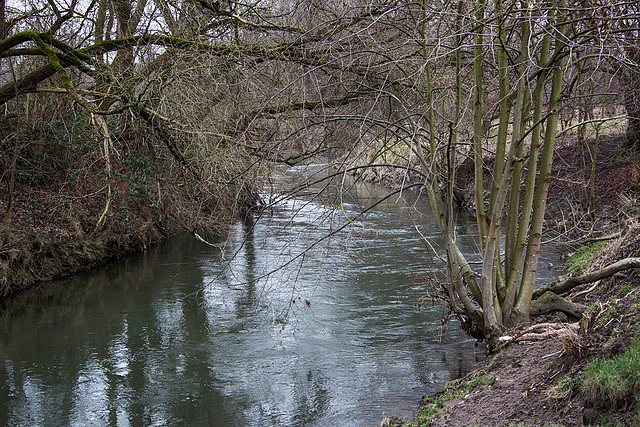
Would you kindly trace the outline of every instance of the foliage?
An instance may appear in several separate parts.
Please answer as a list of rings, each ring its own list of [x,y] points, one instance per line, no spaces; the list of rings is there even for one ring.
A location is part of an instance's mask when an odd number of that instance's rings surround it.
[[[621,119],[606,112],[621,104],[612,93],[626,86],[625,95],[636,91],[637,6],[631,3],[537,1],[527,5],[517,1],[368,2],[355,0],[318,5],[312,0],[285,3],[136,0],[98,1],[89,3],[36,0],[17,9],[9,8],[0,29],[0,54],[6,79],[0,88],[0,103],[7,113],[63,139],[64,144],[45,146],[8,144],[3,150],[17,161],[4,161],[3,183],[12,195],[26,181],[43,184],[64,171],[89,143],[93,148],[81,158],[101,183],[82,195],[98,193],[96,229],[112,217],[128,230],[135,196],[191,232],[216,225],[214,211],[228,217],[257,203],[256,180],[270,162],[298,164],[323,155],[334,161],[337,173],[361,173],[366,178],[402,177],[402,185],[422,184],[445,242],[448,282],[438,289],[453,316],[462,317],[493,344],[503,329],[528,322],[555,145],[562,134],[577,127],[580,136],[590,123],[598,136],[602,123]],[[477,219],[479,268],[475,270],[456,245],[454,221],[457,206],[472,206]],[[52,168],[37,168],[30,158],[40,158]],[[636,118],[633,102],[625,97],[625,109]],[[80,187],[88,174],[68,177]],[[140,173],[132,172],[134,164],[143,166]],[[298,187],[282,191],[307,191]]]
[[[0,214],[4,225],[0,245],[0,295],[5,295],[38,280],[48,279],[83,270],[102,262],[142,248],[183,228],[179,221],[196,223],[207,230],[219,228],[238,215],[244,204],[255,202],[250,176],[230,183],[240,171],[227,166],[215,175],[216,180],[199,181],[192,178],[175,163],[162,144],[152,144],[156,133],[143,124],[138,135],[117,133],[113,141],[113,150],[118,154],[112,158],[110,174],[106,169],[102,157],[102,142],[93,134],[89,116],[84,110],[71,109],[61,112],[60,119],[45,120],[44,116],[38,117],[42,122],[25,122],[16,116],[5,117],[1,122],[3,160],[11,159],[2,180],[6,197],[0,200]],[[200,171],[209,173],[213,162],[208,162]],[[99,220],[106,202],[109,206],[103,221]],[[244,167],[244,162],[239,159],[236,167]],[[14,175],[12,179],[6,179],[8,174]],[[42,104],[48,99],[42,96]]]

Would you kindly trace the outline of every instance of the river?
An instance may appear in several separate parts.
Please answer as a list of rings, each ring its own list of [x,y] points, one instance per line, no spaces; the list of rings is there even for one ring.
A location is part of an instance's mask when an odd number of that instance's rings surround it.
[[[381,187],[360,185],[350,188],[339,203],[329,197],[300,196],[282,199],[259,217],[233,224],[225,236],[207,236],[216,248],[188,236],[178,236],[102,268],[46,284],[0,303],[0,425],[13,426],[176,426],[376,426],[386,414],[411,418],[421,395],[437,391],[448,381],[463,375],[483,361],[472,340],[461,333],[455,321],[440,329],[443,310],[425,299],[425,286],[442,275],[443,262],[428,247],[443,247],[425,201],[415,191],[397,194],[360,216],[364,208],[389,192]],[[465,252],[472,252],[473,220],[459,217],[457,235]],[[339,181],[326,191],[335,194]]]

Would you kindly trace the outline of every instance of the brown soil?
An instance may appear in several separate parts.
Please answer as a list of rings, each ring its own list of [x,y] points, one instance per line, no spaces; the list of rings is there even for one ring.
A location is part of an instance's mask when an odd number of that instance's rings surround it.
[[[384,420],[387,425],[475,426],[612,425],[636,426],[639,421],[635,400],[612,404],[602,396],[590,398],[577,387],[561,387],[558,383],[577,384],[588,363],[596,357],[611,357],[628,349],[640,320],[640,271],[636,270],[605,279],[596,286],[592,284],[582,285],[571,292],[570,298],[588,307],[579,334],[511,345],[492,358],[485,367],[447,386],[446,390],[426,400],[422,407],[438,408],[437,415],[420,417],[411,423],[396,420]],[[599,146],[595,184],[596,192],[594,217],[589,214],[589,202],[581,198],[581,189],[588,188],[580,178],[581,158],[576,146],[568,146],[559,150],[556,161],[556,174],[550,188],[549,210],[547,216],[548,226],[558,232],[567,232],[567,240],[575,242],[562,247],[567,251],[573,251],[587,238],[619,231],[621,237],[602,242],[600,255],[591,262],[591,270],[626,257],[640,255],[640,225],[637,220],[640,214],[640,154],[631,155],[620,150],[621,142],[610,138]],[[566,321],[557,314],[547,321]],[[590,170],[590,161],[585,164]]]
[[[550,384],[565,371],[565,364],[561,362],[564,349],[562,339],[552,339],[537,343],[528,343],[519,345],[495,358],[489,367],[476,373],[490,376],[485,387],[481,387],[465,397],[446,402],[447,410],[433,422],[432,426],[500,425],[511,423],[526,422],[536,425],[562,420],[564,426],[579,426],[583,424],[582,409],[585,403],[580,400],[567,403],[549,400]]]
[[[600,301],[602,306],[590,311],[583,321],[585,331],[576,337],[558,337],[538,342],[521,343],[505,350],[496,356],[484,367],[457,383],[449,390],[442,392],[441,397],[454,390],[467,389],[475,378],[486,377],[482,385],[460,397],[444,402],[439,417],[432,419],[430,426],[501,426],[523,424],[528,426],[559,425],[565,426],[602,425],[636,426],[638,421],[635,402],[625,402],[616,406],[603,398],[588,398],[578,390],[559,387],[560,381],[567,378],[578,379],[588,363],[596,357],[608,358],[620,353],[628,347],[640,321],[640,314],[634,306],[640,300],[637,290],[624,294],[619,291],[619,282],[633,285],[636,290],[640,281],[640,274],[635,273],[627,277],[615,279],[588,294],[584,294],[574,300],[587,304]],[[615,307],[617,317],[609,317],[611,307]],[[576,289],[574,294],[582,290]]]
[[[624,209],[629,202],[629,197],[637,197],[640,192],[640,153],[632,154],[622,148],[623,143],[622,139],[610,137],[601,141],[598,147],[594,185],[594,221],[584,221],[590,207],[590,178],[592,165],[589,157],[597,151],[592,141],[583,151],[585,156],[581,156],[579,144],[573,142],[558,150],[554,162],[554,178],[550,184],[549,193],[548,209],[546,218],[549,226],[559,226],[568,227],[568,224],[589,227],[581,231],[585,233],[592,233],[596,231],[604,231],[624,220]],[[574,231],[573,236],[584,237]]]

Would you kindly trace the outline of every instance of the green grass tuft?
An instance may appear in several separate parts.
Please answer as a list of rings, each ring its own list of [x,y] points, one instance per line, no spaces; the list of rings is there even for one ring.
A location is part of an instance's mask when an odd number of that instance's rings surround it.
[[[631,347],[621,354],[611,359],[607,359],[597,358],[589,364],[585,372],[582,384],[582,390],[588,398],[603,398],[614,405],[630,402],[640,391],[640,340],[637,336],[633,342]]]
[[[591,264],[591,261],[597,257],[601,249],[605,244],[601,242],[597,242],[592,244],[582,246],[576,250],[573,254],[568,257],[565,263],[569,270],[567,275],[571,276],[581,274],[583,268]]]

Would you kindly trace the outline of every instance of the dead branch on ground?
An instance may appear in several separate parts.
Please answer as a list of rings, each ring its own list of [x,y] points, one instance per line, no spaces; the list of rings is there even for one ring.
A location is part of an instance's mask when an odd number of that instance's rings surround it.
[[[570,278],[559,284],[554,286],[541,288],[535,291],[533,295],[534,300],[539,298],[548,291],[550,291],[558,295],[566,293],[578,286],[583,284],[595,282],[611,276],[619,272],[629,269],[640,268],[640,257],[630,257],[611,264],[601,269],[575,277]]]

